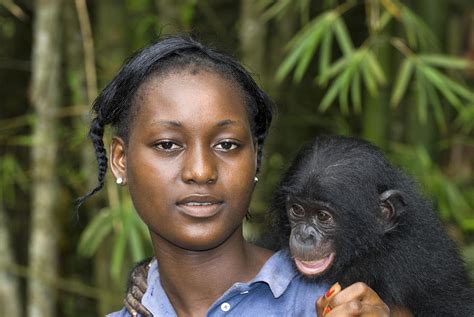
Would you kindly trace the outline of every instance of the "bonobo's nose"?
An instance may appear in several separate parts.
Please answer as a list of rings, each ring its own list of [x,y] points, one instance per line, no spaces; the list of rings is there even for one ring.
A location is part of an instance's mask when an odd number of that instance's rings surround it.
[[[314,245],[317,241],[318,237],[318,233],[316,229],[312,226],[307,226],[302,230],[301,235],[301,242],[304,244],[309,244]]]

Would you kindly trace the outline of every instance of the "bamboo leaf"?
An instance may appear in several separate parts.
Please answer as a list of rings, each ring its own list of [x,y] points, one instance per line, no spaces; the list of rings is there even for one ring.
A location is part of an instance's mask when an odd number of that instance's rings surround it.
[[[129,239],[132,256],[134,262],[137,262],[145,257],[143,244],[139,234],[138,229],[136,225],[132,225],[129,229],[130,230],[129,235],[130,235],[130,239]]]
[[[427,64],[431,66],[435,66],[447,68],[452,69],[465,69],[473,67],[473,63],[466,59],[457,57],[438,54],[424,54],[422,55],[418,55],[418,58]]]
[[[297,63],[300,56],[304,50],[305,46],[300,46],[296,49],[292,50],[288,56],[284,60],[277,70],[276,77],[277,81],[282,81],[288,74],[291,70]]]
[[[342,79],[341,90],[340,88],[339,99],[339,104],[342,114],[348,115],[349,111],[348,98],[350,85],[351,73],[351,69],[349,68],[342,74],[341,75]]]
[[[337,96],[339,91],[341,90],[343,83],[343,76],[341,75],[333,82],[328,91],[325,95],[318,109],[322,112],[326,111]]]
[[[113,221],[113,215],[110,209],[104,209],[96,216],[95,216],[83,232],[80,237],[78,248],[78,252],[82,255],[89,257],[93,255],[97,249],[100,244],[108,234],[112,231]]]
[[[367,62],[368,61],[364,60],[361,65],[361,69],[364,81],[365,84],[370,94],[373,96],[377,95],[377,84],[375,80],[370,72],[369,68],[366,64]]]
[[[417,103],[418,112],[420,120],[422,123],[426,123],[427,119],[427,99],[428,99],[425,80],[423,76],[419,70],[417,70],[415,74],[415,78]]]
[[[384,11],[382,14],[381,19],[380,17],[378,29],[380,31],[384,29],[391,20],[392,19],[392,15],[387,11]]]
[[[400,6],[401,17],[402,17],[401,21],[405,28],[408,40],[411,47],[416,48],[420,47],[423,50],[427,51],[432,50],[436,50],[439,46],[438,40],[427,24],[417,15],[406,6],[400,3],[397,4]]]
[[[434,115],[438,126],[443,133],[447,130],[446,122],[443,114],[441,102],[439,97],[435,89],[432,85],[426,84],[425,87],[427,92],[428,98],[434,110]]]
[[[337,17],[333,23],[333,29],[339,44],[344,55],[348,55],[352,53],[353,51],[353,44],[348,32],[347,28],[344,22],[341,18]]]
[[[318,84],[322,85],[326,84],[328,80],[332,78],[340,72],[346,67],[348,61],[348,57],[344,57],[339,59],[334,63],[330,66],[326,72],[320,74],[318,80]]]
[[[353,78],[351,88],[352,104],[353,102],[355,112],[360,114],[361,110],[361,93],[360,82],[361,80],[359,71],[356,71]]]
[[[446,84],[445,78],[448,78],[435,69],[431,67],[426,65],[420,64],[418,67],[423,73],[426,77],[443,95],[450,103],[452,105],[459,110],[462,106],[459,99],[451,90]]]
[[[466,88],[462,85],[458,83],[446,76],[445,75],[443,80],[444,80],[446,84],[447,85],[456,93],[460,96],[465,98],[471,102],[474,102],[474,93],[470,90]]]
[[[349,114],[349,104],[348,100],[349,94],[349,90],[351,87],[351,82],[353,81],[354,75],[358,70],[360,64],[361,58],[365,53],[365,51],[359,51],[352,55],[353,57],[346,70],[341,76],[343,76],[343,82],[339,96],[340,108],[343,114]]]
[[[314,52],[319,42],[320,37],[329,29],[329,21],[331,20],[332,12],[329,12],[315,19],[307,26],[300,31],[290,42],[287,47],[291,50],[288,55],[284,60],[277,71],[276,78],[279,81],[283,80],[293,68],[297,65],[299,60],[305,53],[307,49],[313,47],[312,51]]]
[[[410,59],[405,59],[401,66],[401,67],[394,85],[390,102],[392,106],[397,106],[400,102],[406,91],[407,86],[413,71],[413,64]]]
[[[122,225],[119,231],[116,238],[112,253],[111,268],[111,273],[112,277],[118,280],[122,266],[123,260],[125,255],[127,236],[127,232]]]
[[[367,51],[367,56],[366,54],[367,61],[369,68],[377,81],[381,84],[385,84],[386,82],[386,78],[381,66],[374,54],[370,51]]]
[[[291,0],[279,0],[281,1],[277,1],[274,5],[272,5],[263,13],[261,19],[265,22],[266,22],[275,17],[279,16],[284,12],[286,11],[287,7],[291,4]]]
[[[322,40],[320,52],[319,67],[319,73],[322,74],[326,73],[329,67],[330,63],[331,55],[331,51],[333,39],[333,34],[330,30],[324,34],[324,35]]]
[[[311,34],[307,41],[305,46],[305,50],[303,51],[299,61],[298,61],[296,69],[294,75],[294,82],[300,82],[310,62],[314,55],[316,48],[319,43],[324,30],[321,28]]]

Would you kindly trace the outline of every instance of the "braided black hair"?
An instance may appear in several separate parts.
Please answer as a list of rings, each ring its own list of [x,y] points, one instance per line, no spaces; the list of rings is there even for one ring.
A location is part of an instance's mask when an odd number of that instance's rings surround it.
[[[107,85],[96,99],[93,105],[93,110],[97,116],[92,120],[89,132],[95,151],[98,164],[98,185],[88,193],[77,200],[77,208],[103,187],[107,168],[107,157],[103,141],[104,129],[106,125],[110,125],[114,128],[117,135],[128,141],[129,126],[133,116],[132,108],[137,104],[134,100],[138,90],[142,84],[151,78],[191,68],[204,68],[218,73],[233,82],[242,91],[248,112],[252,134],[258,146],[257,159],[257,173],[259,170],[262,158],[263,145],[271,123],[273,110],[273,103],[264,91],[260,89],[247,70],[235,59],[206,46],[188,36],[172,36],[163,39],[144,48],[133,55],[127,60],[113,80]]]

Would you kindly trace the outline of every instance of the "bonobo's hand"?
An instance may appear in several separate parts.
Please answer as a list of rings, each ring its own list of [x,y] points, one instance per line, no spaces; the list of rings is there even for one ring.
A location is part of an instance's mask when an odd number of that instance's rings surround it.
[[[337,283],[332,286],[326,293],[326,294],[318,299],[316,305],[318,316],[328,317],[345,316],[382,317],[390,317],[390,310],[386,304],[381,300],[377,293],[365,284],[360,282],[351,285],[348,287],[342,290],[340,285]]]
[[[148,272],[152,258],[148,258],[138,263],[137,263],[131,271],[128,278],[127,285],[126,296],[124,300],[124,304],[128,312],[133,316],[137,316],[138,313],[146,317],[153,317],[152,313],[147,310],[141,303],[141,300],[147,288],[147,278]]]

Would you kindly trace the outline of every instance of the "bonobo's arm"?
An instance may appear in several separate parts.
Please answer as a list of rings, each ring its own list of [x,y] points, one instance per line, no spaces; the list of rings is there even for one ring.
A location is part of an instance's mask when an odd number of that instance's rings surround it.
[[[148,258],[137,263],[132,269],[129,276],[127,283],[126,295],[124,301],[124,305],[129,313],[133,316],[137,316],[138,313],[146,317],[153,317],[152,313],[147,310],[141,303],[141,300],[147,288],[147,277],[150,264],[153,258]]]

